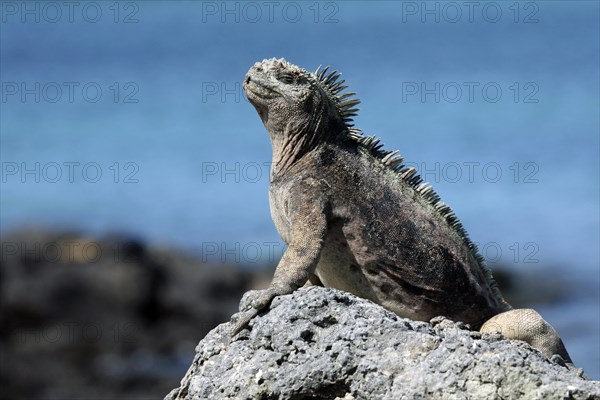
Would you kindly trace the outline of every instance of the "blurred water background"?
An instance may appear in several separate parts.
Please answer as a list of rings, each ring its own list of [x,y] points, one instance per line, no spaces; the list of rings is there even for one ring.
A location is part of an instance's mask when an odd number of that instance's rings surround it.
[[[569,297],[537,307],[562,335],[575,362],[596,379],[600,378],[599,139],[599,4],[590,1],[482,2],[351,2],[76,2],[69,6],[59,2],[3,2],[0,33],[2,94],[0,115],[2,174],[1,233],[30,226],[78,230],[92,234],[126,231],[152,243],[180,248],[207,258],[251,266],[276,260],[284,249],[271,221],[268,205],[269,139],[255,111],[242,94],[241,81],[251,64],[264,58],[283,57],[312,71],[322,63],[339,69],[363,102],[355,124],[369,134],[380,136],[388,149],[398,149],[451,205],[492,266],[538,274],[540,282],[552,276],[569,285]]]

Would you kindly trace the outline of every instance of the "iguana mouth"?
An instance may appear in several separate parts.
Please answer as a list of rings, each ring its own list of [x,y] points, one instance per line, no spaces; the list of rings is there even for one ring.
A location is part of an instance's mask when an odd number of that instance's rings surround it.
[[[267,99],[271,99],[276,97],[281,96],[277,91],[270,87],[260,82],[256,79],[253,79],[247,76],[244,81],[243,86],[245,90],[247,96],[249,100],[258,99],[266,100]]]
[[[248,76],[244,79],[243,86],[246,96],[252,105],[254,106],[263,122],[266,122],[268,119],[268,105],[266,100],[274,97],[272,91],[259,84],[256,80],[253,80]]]

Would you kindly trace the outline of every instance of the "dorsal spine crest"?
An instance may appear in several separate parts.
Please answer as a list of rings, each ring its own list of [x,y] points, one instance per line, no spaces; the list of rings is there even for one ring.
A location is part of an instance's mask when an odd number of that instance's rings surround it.
[[[434,190],[431,184],[424,182],[414,167],[407,167],[404,163],[404,158],[398,154],[398,150],[388,151],[383,149],[383,145],[376,136],[364,136],[362,130],[354,127],[353,118],[359,110],[356,106],[360,103],[360,99],[353,97],[357,94],[353,92],[340,93],[348,87],[343,80],[339,80],[341,73],[335,70],[330,70],[329,65],[324,68],[320,65],[311,76],[323,90],[329,99],[336,107],[345,125],[347,136],[361,147],[365,149],[385,166],[395,173],[433,207],[457,233],[461,238],[482,270],[486,273],[487,279],[496,298],[501,298],[499,290],[491,276],[491,272],[485,265],[485,260],[479,253],[477,247],[470,239],[462,224],[448,205],[441,201],[440,197]]]

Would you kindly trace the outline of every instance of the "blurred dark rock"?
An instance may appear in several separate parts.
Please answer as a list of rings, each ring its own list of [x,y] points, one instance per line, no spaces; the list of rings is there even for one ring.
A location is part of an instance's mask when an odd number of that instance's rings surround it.
[[[600,382],[585,380],[574,371],[549,361],[536,350],[521,341],[508,341],[497,335],[482,334],[464,329],[462,324],[438,317],[427,323],[403,319],[371,302],[334,289],[311,287],[274,299],[269,310],[254,318],[249,329],[242,331],[235,341],[228,343],[231,323],[221,324],[198,343],[196,356],[180,386],[169,393],[164,400],[235,399],[570,399],[600,399]]]
[[[0,399],[103,398],[107,399],[156,398],[174,386],[193,358],[195,343],[217,324],[227,320],[235,310],[243,293],[254,286],[256,272],[227,265],[206,265],[196,257],[172,250],[148,247],[139,239],[118,235],[96,239],[73,233],[54,233],[42,231],[24,231],[3,235],[1,243],[0,276]]]
[[[574,297],[573,289],[579,286],[576,280],[570,281],[564,272],[567,268],[558,268],[540,266],[518,269],[501,266],[496,266],[493,270],[493,275],[505,299],[515,308],[535,308],[536,306],[561,302]]]

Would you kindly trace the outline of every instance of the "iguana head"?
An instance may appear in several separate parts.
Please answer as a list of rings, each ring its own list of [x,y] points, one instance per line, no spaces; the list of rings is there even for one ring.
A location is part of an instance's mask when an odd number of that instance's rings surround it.
[[[271,138],[275,161],[281,164],[290,164],[320,143],[348,131],[351,126],[351,117],[356,115],[358,100],[351,98],[355,93],[339,94],[346,86],[338,79],[340,74],[334,71],[327,74],[328,68],[311,73],[282,59],[271,58],[254,64],[247,73],[243,85],[247,97],[256,109]]]

